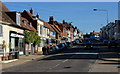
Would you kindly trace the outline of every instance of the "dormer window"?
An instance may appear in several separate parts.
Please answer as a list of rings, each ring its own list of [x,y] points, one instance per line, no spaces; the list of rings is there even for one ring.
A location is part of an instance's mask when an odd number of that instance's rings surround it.
[[[22,20],[23,23],[26,24],[26,20]]]
[[[16,24],[20,25],[20,14],[18,13],[16,13]]]
[[[29,22],[29,25],[32,26],[32,24],[33,23]]]

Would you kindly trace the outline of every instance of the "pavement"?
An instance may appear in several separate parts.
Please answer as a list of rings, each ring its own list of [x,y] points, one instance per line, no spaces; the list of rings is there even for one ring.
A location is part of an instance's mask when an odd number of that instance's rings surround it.
[[[27,55],[20,56],[18,60],[12,62],[6,63],[2,63],[2,69],[3,69],[15,66],[23,64],[31,61],[35,59],[43,57],[45,55],[39,54],[41,55],[38,54],[34,54],[36,55],[32,55],[26,56]]]
[[[88,71],[91,72],[119,72],[118,67],[118,63],[109,61],[97,60],[96,61],[93,65],[92,65],[90,70]],[[118,58],[114,59],[115,60]]]
[[[99,58],[101,59],[96,60],[96,62],[92,65],[90,70],[88,71],[91,72],[119,72],[119,67],[120,65],[119,60],[120,62],[119,58],[119,54],[118,49],[120,49],[120,48],[104,48],[99,50],[101,51],[99,54]]]
[[[23,71],[22,72],[30,71],[28,72],[119,72],[119,68],[120,66],[119,64],[118,53],[112,51],[117,50],[120,48],[115,49],[117,48],[109,48],[103,47],[105,48],[98,47],[100,52],[99,53],[96,51],[95,50],[91,51],[87,51],[83,50],[78,46],[74,47],[72,49],[68,49],[62,53],[50,55],[48,56],[40,55],[42,54],[38,55],[39,54],[26,56],[24,55],[25,56],[20,56],[20,59],[16,61],[9,63],[5,64],[7,63],[2,64],[2,68],[6,73],[6,71],[9,72],[15,71],[19,72]],[[111,52],[108,52],[108,50],[111,50]],[[99,58],[96,57],[100,56],[99,57]]]

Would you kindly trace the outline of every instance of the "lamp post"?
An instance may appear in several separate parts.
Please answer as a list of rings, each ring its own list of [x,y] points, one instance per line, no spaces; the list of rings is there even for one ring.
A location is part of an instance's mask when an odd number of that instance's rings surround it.
[[[108,10],[102,9],[93,9],[93,11],[105,11],[106,13],[106,19],[107,17],[106,21],[107,19],[107,25],[109,21],[108,20]]]

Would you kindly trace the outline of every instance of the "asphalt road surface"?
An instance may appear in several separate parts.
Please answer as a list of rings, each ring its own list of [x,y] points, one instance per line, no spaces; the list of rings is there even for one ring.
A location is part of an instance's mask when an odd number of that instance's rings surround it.
[[[91,68],[91,67],[95,62],[98,58],[98,53],[97,55],[99,48],[95,48],[91,50],[85,50],[84,47],[82,47],[78,45],[76,46],[72,47],[74,48],[65,49],[63,52],[56,54],[44,56],[43,58],[36,59],[24,64],[17,66],[16,66],[6,69],[2,70],[5,72],[88,72]]]

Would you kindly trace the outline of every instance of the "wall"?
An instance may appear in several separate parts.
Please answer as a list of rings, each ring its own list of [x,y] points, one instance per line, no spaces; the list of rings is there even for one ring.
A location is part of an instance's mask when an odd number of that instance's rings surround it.
[[[24,31],[20,29],[6,25],[4,25],[0,24],[1,25],[3,26],[3,37],[0,37],[0,44],[2,44],[2,41],[5,40],[7,46],[6,51],[7,52],[9,52],[9,47],[8,49],[9,44],[10,36],[9,38],[10,32],[10,31],[14,31],[20,33],[24,34],[23,33]]]

